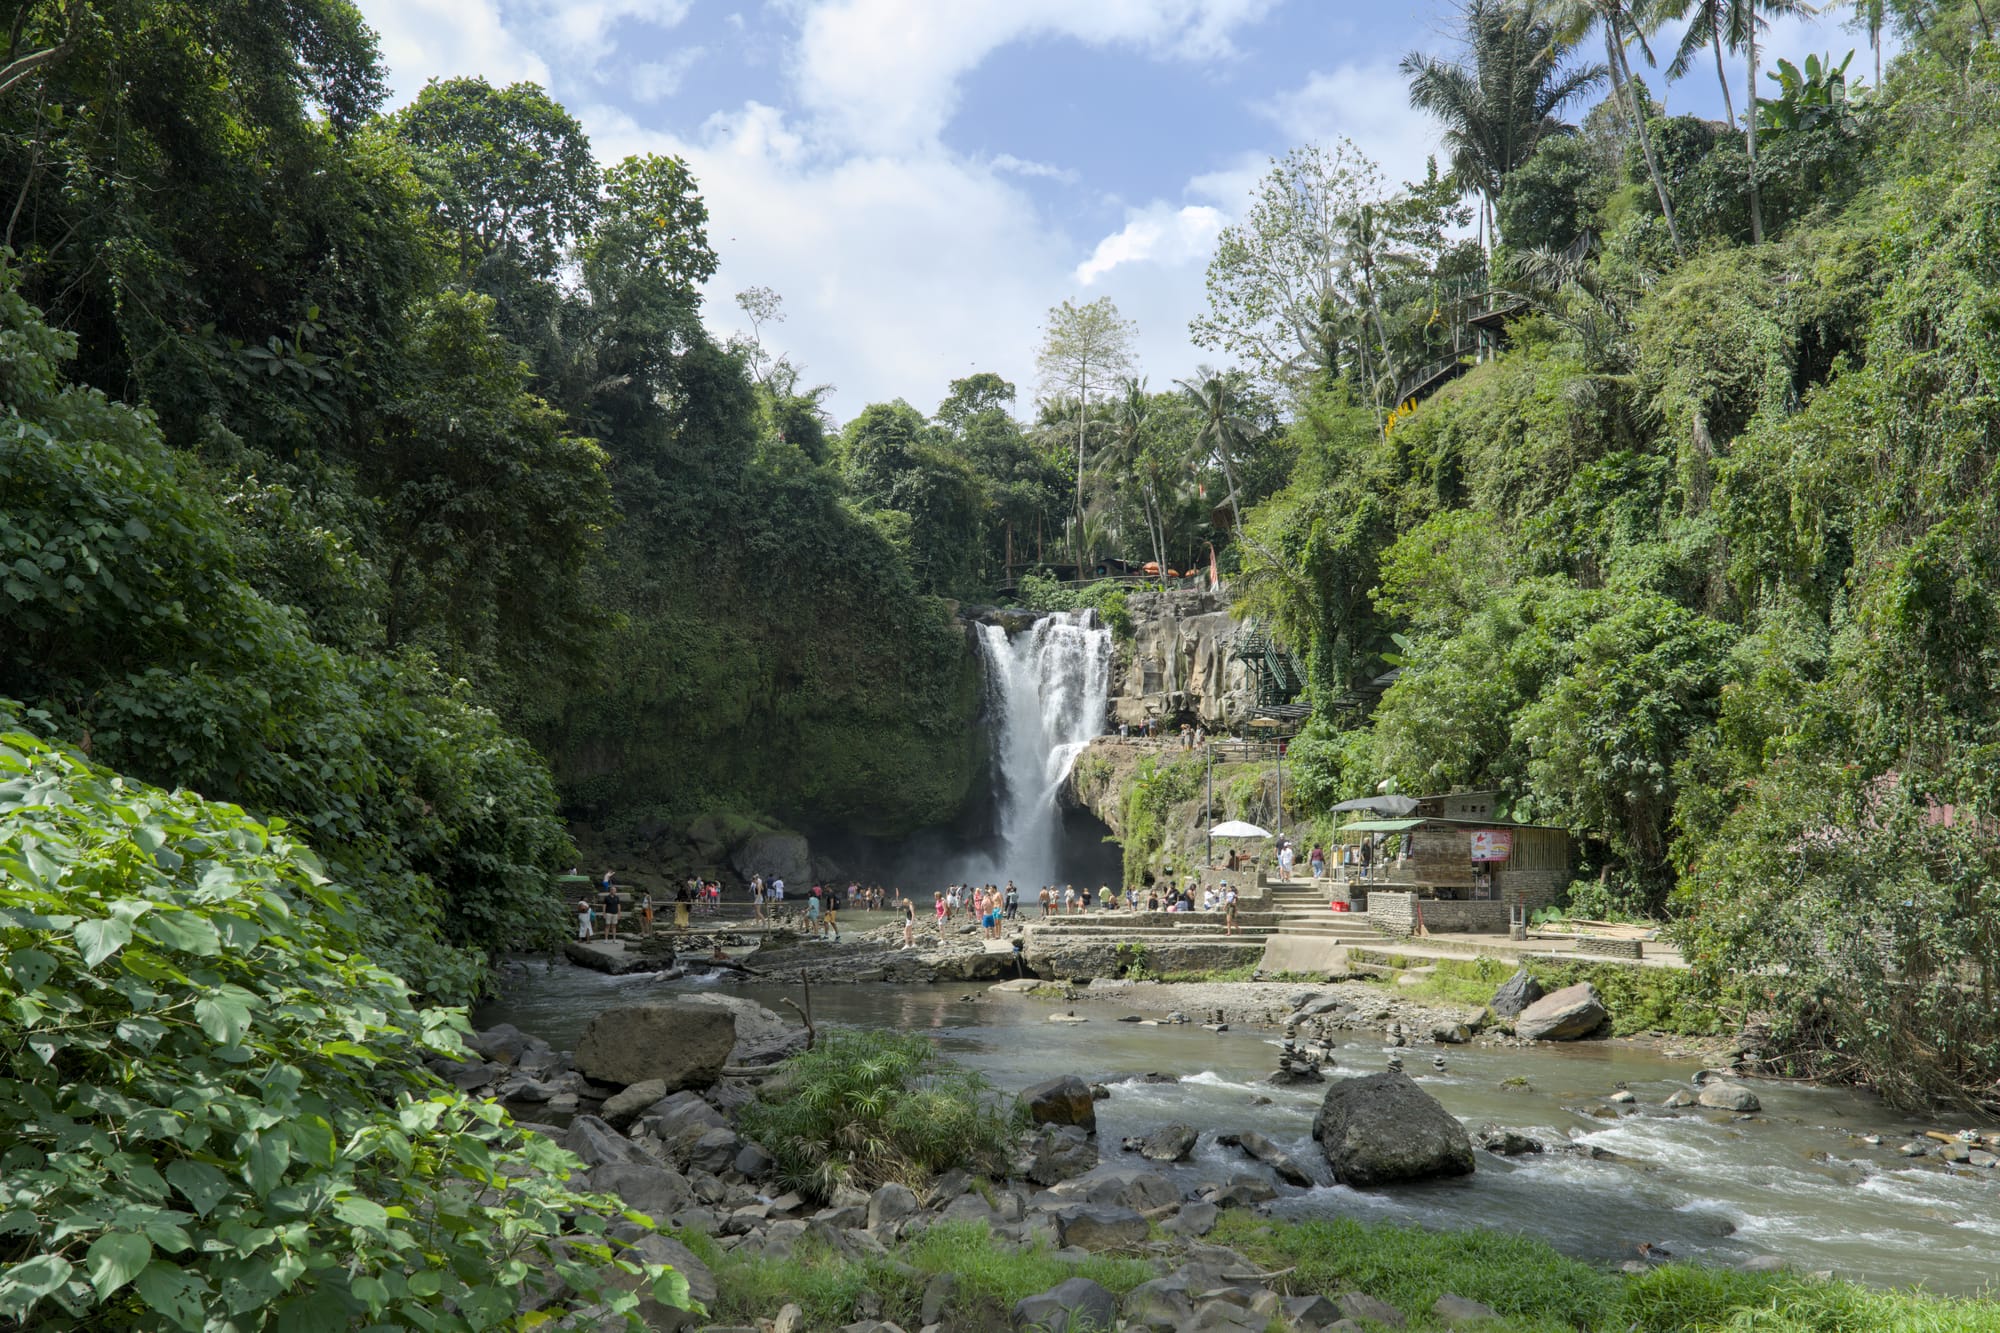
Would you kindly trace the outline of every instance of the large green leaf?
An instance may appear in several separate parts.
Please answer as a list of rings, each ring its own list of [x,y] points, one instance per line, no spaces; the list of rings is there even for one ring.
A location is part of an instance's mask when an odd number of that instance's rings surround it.
[[[144,1270],[152,1256],[153,1246],[145,1236],[126,1232],[111,1232],[98,1237],[88,1249],[86,1266],[90,1282],[100,1301],[135,1278]]]
[[[93,967],[113,955],[131,941],[133,933],[131,924],[126,920],[106,919],[80,922],[75,931],[76,941],[83,954],[86,966]]]

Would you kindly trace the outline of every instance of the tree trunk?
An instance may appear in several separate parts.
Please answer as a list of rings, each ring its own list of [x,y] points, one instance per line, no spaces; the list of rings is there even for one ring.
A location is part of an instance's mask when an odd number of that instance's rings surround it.
[[[1671,200],[1654,151],[1645,118],[1632,85],[1632,75],[1624,54],[1621,29],[1614,12],[1607,12],[1603,23],[1609,59],[1614,69],[1623,71],[1628,110],[1636,130],[1644,159],[1661,205],[1672,245],[1677,257],[1684,257],[1685,252],[1680,239]]]
[[[1726,115],[1729,123],[1733,126],[1735,122],[1731,89],[1727,79],[1723,48],[1720,39],[1720,24],[1712,26],[1711,37],[1717,70],[1725,105]],[[1754,112],[1754,88],[1752,108]]]
[[[1748,27],[1748,43],[1749,99],[1746,123],[1746,141],[1749,164],[1749,197],[1753,245],[1763,241],[1761,203],[1757,179],[1758,170],[1756,116],[1756,91],[1759,68],[1759,54],[1757,45],[1755,0],[1744,0],[1752,6]]]

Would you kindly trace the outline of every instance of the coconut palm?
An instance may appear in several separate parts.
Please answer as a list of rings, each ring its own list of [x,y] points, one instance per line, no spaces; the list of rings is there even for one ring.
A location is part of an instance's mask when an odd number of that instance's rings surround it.
[[[1725,65],[1724,47],[1734,52],[1744,48],[1744,28],[1740,25],[1745,13],[1734,0],[1667,0],[1655,10],[1659,21],[1687,21],[1680,43],[1668,67],[1668,78],[1677,80],[1685,76],[1705,47],[1712,50],[1729,123],[1736,124],[1732,91]],[[1753,109],[1755,93],[1754,86],[1750,91]]]
[[[1643,158],[1658,197],[1674,251],[1678,257],[1685,255],[1670,197],[1636,91],[1626,51],[1627,42],[1637,42],[1650,61],[1650,50],[1645,46],[1643,13],[1636,8],[1644,0],[1554,0],[1550,18],[1559,36],[1568,41],[1578,41],[1593,28],[1600,28],[1605,39],[1608,69],[1614,90],[1624,92],[1626,112],[1636,131]]]
[[[1743,45],[1747,55],[1750,101],[1746,117],[1746,143],[1749,160],[1749,193],[1753,243],[1761,243],[1763,236],[1758,180],[1758,149],[1755,100],[1759,76],[1758,33],[1767,21],[1764,16],[1809,16],[1818,12],[1818,6],[1799,0],[1730,0],[1732,8],[1739,11],[1736,21],[1742,31]]]
[[[1177,384],[1198,413],[1201,424],[1196,437],[1196,448],[1216,460],[1224,472],[1233,530],[1241,530],[1241,512],[1235,472],[1235,458],[1250,444],[1250,431],[1242,400],[1241,374],[1237,372],[1222,372],[1202,365],[1193,377],[1178,380]]]
[[[1410,80],[1410,104],[1436,117],[1445,127],[1443,140],[1457,184],[1480,195],[1483,239],[1490,247],[1499,194],[1505,177],[1528,160],[1543,139],[1576,131],[1559,117],[1563,108],[1599,85],[1608,74],[1603,64],[1570,64],[1575,41],[1562,38],[1548,16],[1548,6],[1535,0],[1465,0],[1460,10],[1468,59],[1448,62],[1416,51],[1406,56],[1399,67]]]

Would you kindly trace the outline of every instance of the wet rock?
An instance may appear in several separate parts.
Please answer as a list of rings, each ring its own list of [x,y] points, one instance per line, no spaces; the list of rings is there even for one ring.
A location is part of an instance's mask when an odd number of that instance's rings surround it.
[[[1537,1154],[1544,1151],[1544,1146],[1540,1141],[1518,1131],[1488,1124],[1482,1127],[1477,1136],[1478,1147],[1500,1156],[1513,1156]]]
[[[1272,1074],[1266,1081],[1270,1086],[1285,1087],[1302,1086],[1318,1084],[1325,1082],[1325,1076],[1318,1070],[1309,1066],[1296,1065],[1280,1069]]]
[[[574,1055],[577,1069],[594,1080],[626,1086],[658,1078],[670,1092],[714,1084],[735,1045],[735,1015],[727,1009],[681,1001],[663,1003],[618,1007],[598,1013],[588,1025]]]
[[[581,1159],[588,1166],[597,1166],[609,1163],[632,1163],[653,1164],[641,1148],[618,1133],[597,1116],[578,1115],[571,1122],[561,1140],[561,1145]]]
[[[1697,1105],[1708,1108],[1747,1113],[1761,1110],[1761,1104],[1755,1093],[1741,1084],[1719,1080],[1704,1083],[1696,1099]]]
[[[1316,1183],[1310,1173],[1287,1152],[1267,1136],[1255,1131],[1244,1131],[1236,1136],[1236,1145],[1249,1156],[1271,1167],[1281,1180],[1296,1186],[1309,1187]]]
[[[1500,1319],[1499,1313],[1491,1307],[1479,1302],[1445,1293],[1433,1304],[1431,1312],[1434,1318],[1448,1327],[1458,1327]]]
[[[1206,1200],[1221,1208],[1234,1208],[1249,1207],[1272,1200],[1278,1195],[1275,1188],[1267,1179],[1254,1175],[1240,1175],[1206,1192]]]
[[[728,1011],[734,1018],[736,1039],[726,1062],[734,1067],[775,1063],[806,1048],[808,1035],[803,1025],[788,1021],[784,1016],[754,1001],[737,996],[704,993],[685,996],[678,1002]]]
[[[1993,1169],[2000,1160],[1994,1153],[1978,1149],[1970,1150],[1966,1160],[1968,1164],[1976,1167]]]
[[[1927,1156],[1930,1152],[1930,1144],[1924,1140],[1913,1140],[1899,1146],[1897,1150],[1899,1155],[1908,1158],[1913,1158]]]
[[[1620,1089],[1608,1095],[1606,1100],[1611,1103],[1619,1105],[1628,1105],[1636,1103],[1637,1099],[1636,1095],[1627,1089]]]
[[[1021,1098],[1034,1124],[1073,1125],[1094,1133],[1096,1126],[1094,1102],[1089,1086],[1074,1075],[1066,1075],[1034,1085],[1023,1092]]]
[[[502,1065],[514,1065],[529,1051],[548,1050],[548,1043],[522,1032],[511,1024],[502,1023],[480,1032],[475,1032],[464,1040],[465,1046],[486,1061]]]
[[[733,1163],[733,1169],[748,1180],[757,1180],[768,1174],[774,1165],[773,1159],[758,1144],[745,1142],[740,1149]]]
[[[669,1090],[663,1080],[648,1080],[632,1085],[607,1099],[600,1109],[600,1118],[620,1129],[626,1129],[644,1112],[668,1095]]]
[[[1190,1238],[1196,1238],[1207,1235],[1215,1227],[1219,1214],[1218,1206],[1210,1202],[1185,1203],[1173,1217],[1162,1223],[1162,1230],[1170,1234]]]
[[[1162,1162],[1176,1162],[1187,1161],[1198,1141],[1198,1133],[1193,1127],[1183,1124],[1173,1124],[1154,1130],[1138,1142],[1137,1151],[1146,1160]]]
[[[1098,1165],[1098,1150],[1082,1129],[1069,1125],[1055,1126],[1044,1126],[1036,1138],[1028,1177],[1035,1185],[1052,1185],[1084,1175]]]
[[[1071,1278],[1047,1291],[1021,1300],[1012,1310],[1011,1323],[1014,1330],[1033,1330],[1037,1333],[1080,1333],[1114,1328],[1117,1315],[1117,1302],[1103,1286],[1084,1278]]]
[[[1609,1014],[1594,987],[1586,981],[1545,995],[1519,1012],[1514,1021],[1516,1035],[1529,1040],[1576,1040],[1590,1035],[1603,1024]]]
[[[1161,1173],[1147,1169],[1114,1165],[1101,1166],[1081,1177],[1064,1183],[1058,1192],[1091,1203],[1108,1204],[1144,1212],[1179,1202],[1181,1197],[1179,1190]]]
[[[1488,1006],[1494,1013],[1502,1017],[1512,1018],[1542,998],[1545,992],[1539,981],[1524,968],[1519,970],[1498,988]]]
[[[1150,1228],[1146,1218],[1134,1209],[1110,1205],[1086,1204],[1059,1209],[1052,1215],[1057,1219],[1063,1244],[1095,1252],[1106,1250],[1136,1248],[1148,1239]]]
[[[1341,1184],[1361,1187],[1469,1174],[1475,1170],[1471,1142],[1462,1124],[1400,1071],[1333,1081],[1314,1120],[1313,1132]]]
[[[494,1082],[506,1072],[503,1066],[476,1059],[463,1061],[438,1058],[427,1062],[432,1072],[462,1091],[474,1091]]]
[[[615,1195],[634,1211],[646,1214],[662,1224],[693,1205],[694,1195],[688,1180],[677,1172],[655,1164],[636,1162],[610,1162],[593,1167],[584,1178],[590,1191]]]
[[[1678,1109],[1696,1105],[1697,1101],[1696,1093],[1686,1089],[1678,1089],[1669,1096],[1663,1104],[1667,1108]]]
[[[1466,1024],[1457,1022],[1435,1024],[1430,1031],[1434,1041],[1447,1044],[1465,1044],[1471,1041],[1472,1031]]]

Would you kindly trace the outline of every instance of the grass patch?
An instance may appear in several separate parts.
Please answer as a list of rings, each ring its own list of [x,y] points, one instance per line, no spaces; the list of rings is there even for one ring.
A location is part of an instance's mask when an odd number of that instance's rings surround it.
[[[811,1241],[800,1242],[790,1259],[740,1258],[726,1252],[713,1267],[719,1296],[709,1316],[713,1321],[748,1323],[773,1317],[787,1301],[800,1305],[806,1328],[832,1329],[857,1320],[864,1292],[880,1302],[882,1318],[908,1328],[917,1328],[924,1288],[936,1273],[952,1273],[957,1279],[956,1307],[960,1310],[988,1309],[1004,1318],[1016,1302],[1075,1276],[1086,1277],[1121,1295],[1154,1276],[1151,1267],[1142,1260],[1096,1257],[1079,1262],[1057,1259],[1044,1243],[1017,1249],[1009,1242],[995,1242],[984,1222],[940,1224],[897,1246],[888,1259],[848,1260]]]
[[[1949,1298],[1786,1274],[1757,1274],[1673,1264],[1632,1276],[1606,1272],[1562,1255],[1543,1242],[1507,1233],[1479,1230],[1428,1231],[1341,1219],[1277,1224],[1238,1212],[1224,1212],[1212,1240],[1238,1249],[1267,1269],[1293,1267],[1294,1291],[1364,1291],[1399,1307],[1418,1329],[1433,1327],[1427,1312],[1445,1292],[1485,1303],[1504,1316],[1490,1333],[1552,1333],[1587,1330],[1609,1333],[1995,1333],[2000,1330],[2000,1304],[1978,1298]]]
[[[1694,1036],[1711,1035],[1724,1029],[1725,1021],[1714,996],[1707,994],[1687,971],[1599,962],[1551,962],[1538,959],[1519,962],[1488,957],[1478,959],[1424,958],[1422,964],[1435,969],[1418,981],[1396,987],[1399,997],[1441,1005],[1484,1006],[1497,988],[1523,964],[1548,991],[1587,981],[1598,990],[1612,1016],[1615,1035],[1625,1036],[1652,1031]],[[1417,962],[1406,955],[1371,952],[1366,956],[1398,969],[1409,969]]]
[[[1234,968],[1198,971],[1170,972],[1157,979],[1170,983],[1182,983],[1248,982],[1256,979],[1254,975],[1258,969],[1256,963],[1248,963]]]

